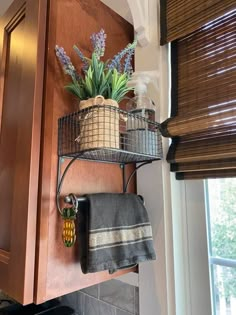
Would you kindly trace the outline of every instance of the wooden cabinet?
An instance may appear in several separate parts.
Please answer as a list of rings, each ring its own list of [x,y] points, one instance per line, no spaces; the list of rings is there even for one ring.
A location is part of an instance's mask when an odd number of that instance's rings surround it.
[[[53,298],[114,277],[129,271],[121,271],[112,276],[107,272],[85,275],[81,272],[79,260],[79,249],[77,245],[69,249],[64,247],[61,238],[62,221],[56,208],[57,156],[57,122],[58,118],[77,109],[77,101],[64,90],[63,86],[68,82],[55,56],[54,48],[56,44],[63,46],[74,63],[79,67],[79,59],[72,50],[74,42],[84,51],[85,55],[91,55],[90,34],[104,28],[107,34],[106,58],[113,55],[133,39],[133,29],[130,25],[98,0],[16,0],[2,18],[0,28],[1,32],[0,107],[0,288],[21,303],[26,304],[33,302],[40,303]],[[100,164],[92,162],[76,161],[70,170],[63,185],[62,195],[72,192],[78,194],[97,192],[118,192],[122,190],[122,174],[119,165]],[[63,167],[69,162],[65,161]]]
[[[1,115],[0,152],[0,281],[0,287],[19,301],[27,303],[33,301],[34,270],[35,264],[35,250],[37,203],[41,126],[43,86],[44,43],[46,12],[45,1],[41,1],[41,7],[38,1],[18,1],[12,5],[11,9],[2,19],[1,27],[2,35],[1,76],[0,111]]]

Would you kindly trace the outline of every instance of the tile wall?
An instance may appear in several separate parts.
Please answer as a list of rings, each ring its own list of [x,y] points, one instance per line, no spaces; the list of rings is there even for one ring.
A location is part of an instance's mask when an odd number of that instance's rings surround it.
[[[8,306],[12,303],[15,303],[10,297],[6,295],[0,290],[0,309],[4,308]],[[0,314],[1,315],[1,312]]]
[[[70,306],[76,310],[79,315],[139,315],[139,292],[138,288],[122,282],[118,280],[112,280],[75,292],[61,297],[61,302],[65,305]]]

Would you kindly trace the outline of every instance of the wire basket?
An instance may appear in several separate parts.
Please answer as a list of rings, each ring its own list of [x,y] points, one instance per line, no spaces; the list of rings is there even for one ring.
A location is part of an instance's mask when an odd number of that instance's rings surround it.
[[[148,120],[136,114],[124,111],[114,106],[104,105],[95,105],[63,117],[59,119],[59,135],[58,152],[59,156],[70,157],[77,157],[81,159],[96,160],[118,163],[127,163],[140,162],[150,160],[157,160],[162,158],[162,148],[161,135],[159,129],[159,124]]]

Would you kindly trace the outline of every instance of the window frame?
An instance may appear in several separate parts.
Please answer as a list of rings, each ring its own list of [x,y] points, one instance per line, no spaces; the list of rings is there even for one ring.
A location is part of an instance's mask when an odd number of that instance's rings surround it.
[[[176,304],[176,315],[184,315],[212,314],[212,310],[210,290],[210,276],[208,255],[207,236],[205,208],[204,187],[204,180],[182,181],[177,181],[172,173],[171,175],[171,193],[173,221],[173,236],[174,258],[175,280]],[[193,228],[196,223],[196,228]]]
[[[216,257],[212,254],[211,236],[210,233],[211,229],[210,208],[209,195],[208,180],[204,180],[204,192],[206,217],[207,231],[208,252],[209,260],[210,279],[211,287],[210,286],[211,292],[211,301],[212,305],[213,315],[216,315],[216,298],[214,290],[214,272],[213,267],[215,266],[219,266],[232,268],[236,268],[236,259],[232,259]]]

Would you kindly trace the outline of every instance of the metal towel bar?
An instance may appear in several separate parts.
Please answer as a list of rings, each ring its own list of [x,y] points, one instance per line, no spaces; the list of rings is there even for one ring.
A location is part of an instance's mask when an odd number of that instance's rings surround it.
[[[72,205],[76,208],[74,209],[78,209],[78,203],[83,202],[89,201],[88,200],[88,198],[84,196],[82,196],[78,197],[73,194],[70,194],[66,196],[65,195],[64,202]],[[138,195],[143,203],[144,203],[144,199],[143,196],[139,195]]]

